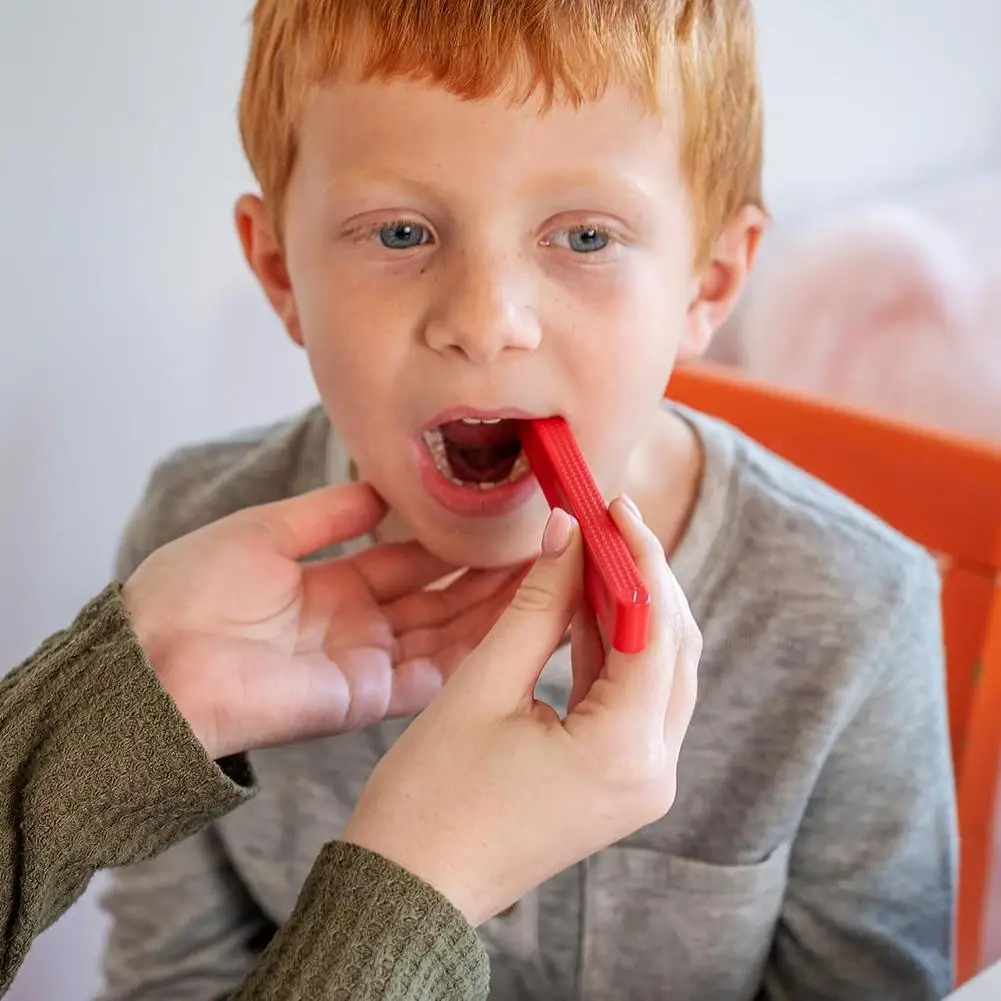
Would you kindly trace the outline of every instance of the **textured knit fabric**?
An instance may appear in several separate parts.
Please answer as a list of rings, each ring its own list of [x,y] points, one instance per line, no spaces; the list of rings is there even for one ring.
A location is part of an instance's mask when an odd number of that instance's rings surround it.
[[[254,789],[245,758],[227,758],[224,769],[210,761],[146,659],[134,635],[116,585],[87,605],[72,627],[48,639],[34,655],[0,681],[0,995],[8,989],[33,940],[81,895],[94,871],[152,858],[250,799]],[[225,986],[233,1001],[304,1001],[315,998],[366,1001],[472,1001],[487,997],[488,959],[474,932],[449,903],[423,883],[379,856],[339,842],[323,848],[288,923],[253,970]]]
[[[306,882],[294,912],[267,949],[245,986],[231,1001],[434,1001],[480,1001],[488,995],[489,961],[473,930],[443,898],[408,873],[379,856],[336,841],[323,849]]]
[[[956,835],[946,717],[938,574],[932,557],[850,502],[712,418],[681,409],[702,442],[705,472],[691,522],[671,562],[704,635],[699,702],[681,757],[677,803],[667,817],[568,870],[480,929],[491,958],[492,999],[676,1001],[932,1001],[949,988]],[[309,745],[251,755],[262,791],[254,802],[161,857],[120,873],[105,902],[114,919],[107,957],[105,1001],[216,1001],[244,977],[271,929],[286,922],[318,850],[341,830],[373,765],[408,724],[400,720]],[[125,574],[154,546],[238,508],[295,494],[350,475],[350,458],[320,409],[298,419],[229,441],[189,448],[160,464],[125,536],[119,573]],[[561,707],[570,681],[565,650],[549,663],[539,695]]]

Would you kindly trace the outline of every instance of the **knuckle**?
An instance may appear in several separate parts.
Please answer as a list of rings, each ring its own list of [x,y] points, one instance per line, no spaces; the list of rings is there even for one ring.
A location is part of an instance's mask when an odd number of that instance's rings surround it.
[[[688,649],[693,655],[700,656],[703,649],[703,636],[700,629],[690,614],[685,617],[684,629],[682,635],[682,645]]]
[[[230,526],[244,533],[248,542],[252,540],[269,549],[284,550],[294,539],[294,534],[291,527],[285,518],[274,514],[264,517],[259,510],[245,509],[230,516]]]
[[[659,538],[651,532],[647,531],[644,535],[640,544],[640,549],[642,556],[648,563],[652,569],[657,568],[663,563],[667,562],[666,552]]]
[[[647,818],[647,823],[652,823],[664,817],[671,809],[675,802],[677,789],[676,781],[673,775],[666,776],[657,789],[650,797],[647,804],[649,812]]]
[[[528,612],[543,612],[551,610],[556,604],[558,596],[549,588],[536,582],[525,580],[516,592],[512,604],[516,610]]]
[[[645,798],[649,793],[659,788],[665,774],[665,749],[663,740],[652,735],[647,738],[633,738],[628,746],[610,750],[603,757],[602,772],[603,780],[621,796]]]
[[[682,609],[676,609],[670,616],[670,634],[678,652],[689,653],[696,657],[701,656],[703,645],[703,639],[701,631],[690,613]]]
[[[677,645],[680,647],[685,640],[686,628],[685,615],[679,610],[675,610],[670,617],[670,623],[671,633]]]
[[[619,822],[630,830],[658,821],[669,811],[675,801],[677,788],[677,750],[665,742],[661,727],[651,726],[646,733],[620,732],[603,743],[602,754],[594,755],[592,777],[598,784],[603,800],[614,811]]]

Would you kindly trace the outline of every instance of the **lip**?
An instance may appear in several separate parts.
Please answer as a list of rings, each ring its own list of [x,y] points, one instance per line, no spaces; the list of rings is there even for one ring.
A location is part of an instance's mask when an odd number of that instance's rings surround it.
[[[462,405],[458,405],[442,411],[424,424],[415,442],[418,470],[422,483],[429,496],[442,508],[455,515],[473,518],[499,518],[513,513],[530,500],[539,489],[538,481],[531,472],[511,483],[485,490],[477,490],[456,485],[440,474],[423,437],[423,432],[435,429],[448,422],[471,418],[484,421],[497,420],[530,420],[540,416],[519,408],[486,409]]]
[[[539,488],[537,478],[530,472],[516,481],[486,490],[477,490],[456,485],[440,474],[427,447],[422,441],[417,447],[418,457],[417,462],[420,478],[427,493],[439,506],[453,514],[471,518],[497,518],[512,514],[530,500]]]
[[[539,418],[540,414],[533,414],[517,408],[506,408],[495,410],[485,410],[468,406],[456,406],[441,412],[421,427],[421,432],[434,429],[448,422],[465,419],[490,420],[529,420]]]

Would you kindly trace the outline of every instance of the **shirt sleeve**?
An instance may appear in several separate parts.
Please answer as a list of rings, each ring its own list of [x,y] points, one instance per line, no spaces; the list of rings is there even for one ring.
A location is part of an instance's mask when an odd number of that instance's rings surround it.
[[[34,939],[80,897],[94,872],[148,858],[234,808],[252,795],[249,771],[241,758],[225,771],[208,757],[153,671],[135,637],[117,586],[112,586],[84,608],[72,626],[48,639],[37,652],[0,682],[0,925],[0,993],[9,985]]]

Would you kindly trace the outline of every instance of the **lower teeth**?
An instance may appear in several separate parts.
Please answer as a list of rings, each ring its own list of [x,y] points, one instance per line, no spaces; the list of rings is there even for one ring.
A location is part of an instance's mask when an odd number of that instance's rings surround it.
[[[424,431],[423,436],[438,472],[455,485],[469,489],[488,491],[515,481],[529,472],[529,463],[523,451],[518,457],[508,475],[502,480],[491,482],[472,482],[459,479],[453,473],[448,458],[443,435],[438,428]]]

